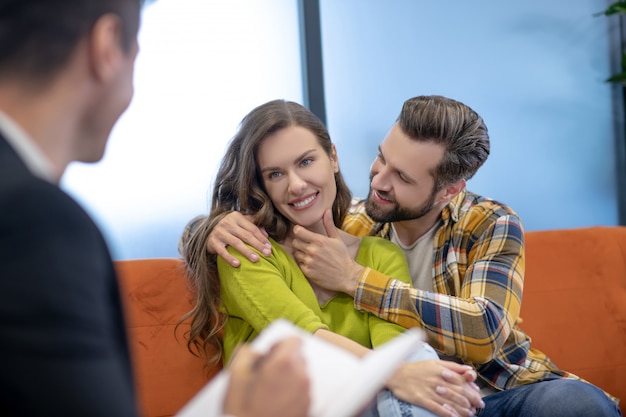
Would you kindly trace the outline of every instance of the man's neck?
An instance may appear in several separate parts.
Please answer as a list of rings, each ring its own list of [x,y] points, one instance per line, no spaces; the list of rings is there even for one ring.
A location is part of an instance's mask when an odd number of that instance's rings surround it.
[[[68,111],[62,95],[58,97],[47,91],[43,92],[31,92],[20,88],[19,84],[9,85],[0,83],[0,110],[14,122],[28,137],[43,154],[51,166],[53,181],[58,183],[67,166],[72,159],[73,139],[73,128],[72,111]],[[50,98],[43,99],[37,94],[50,95]]]
[[[407,246],[411,245],[431,229],[440,219],[444,206],[435,206],[433,209],[425,215],[417,219],[403,221],[393,222],[394,229],[397,235],[398,240]]]

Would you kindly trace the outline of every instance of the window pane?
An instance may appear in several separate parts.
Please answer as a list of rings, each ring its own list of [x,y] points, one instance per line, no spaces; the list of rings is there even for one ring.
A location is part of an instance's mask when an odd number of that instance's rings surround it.
[[[206,213],[210,204],[210,187],[226,143],[233,135],[241,118],[254,107],[270,99],[281,98],[302,102],[302,84],[297,0],[160,0],[145,8],[140,33],[140,52],[136,64],[134,101],[113,130],[104,159],[96,164],[71,164],[61,185],[83,204],[103,230],[113,252],[116,259],[177,256],[177,241],[186,222],[198,214]]]

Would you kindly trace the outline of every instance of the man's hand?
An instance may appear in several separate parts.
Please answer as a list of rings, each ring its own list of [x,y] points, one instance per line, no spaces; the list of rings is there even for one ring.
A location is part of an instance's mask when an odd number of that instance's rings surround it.
[[[224,402],[223,410],[224,414],[240,417],[307,417],[311,401],[310,390],[310,381],[307,373],[306,364],[301,352],[301,341],[297,338],[290,338],[274,345],[270,351],[264,355],[257,354],[247,345],[243,345],[237,352],[229,368],[231,375],[228,389]]]
[[[292,242],[294,250],[294,258],[307,278],[317,285],[327,290],[344,292],[354,298],[359,280],[364,268],[355,262],[348,249],[341,238],[334,224],[331,211],[327,210],[324,214],[323,221],[327,236],[312,232],[300,226],[294,226],[294,238]]]
[[[260,228],[253,223],[250,216],[245,216],[239,212],[233,211],[222,218],[214,227],[209,236],[206,246],[209,253],[216,254],[224,259],[231,265],[237,267],[240,265],[240,261],[229,253],[226,247],[230,246],[248,258],[251,262],[257,262],[259,258],[258,254],[250,249],[247,245],[251,246],[267,256],[271,255],[271,246],[264,229]]]

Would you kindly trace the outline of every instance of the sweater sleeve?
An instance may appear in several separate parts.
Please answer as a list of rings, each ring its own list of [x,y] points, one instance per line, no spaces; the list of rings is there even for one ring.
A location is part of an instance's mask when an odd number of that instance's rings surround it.
[[[305,330],[312,333],[321,328],[327,329],[326,325],[322,322],[319,305],[314,293],[299,269],[287,254],[273,241],[272,255],[268,257],[261,256],[259,261],[252,263],[230,248],[230,252],[241,260],[240,267],[234,268],[218,257],[218,272],[220,277],[222,305],[228,315],[224,338],[226,352],[228,357],[228,346],[235,346],[239,343],[251,340],[261,331],[276,319],[284,318]]]

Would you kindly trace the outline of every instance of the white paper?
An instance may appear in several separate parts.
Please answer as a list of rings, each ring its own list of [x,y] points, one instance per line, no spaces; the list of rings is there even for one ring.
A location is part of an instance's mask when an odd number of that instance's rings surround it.
[[[353,417],[369,403],[400,364],[419,348],[424,335],[419,329],[410,329],[362,358],[357,357],[345,350],[306,332],[285,320],[277,320],[265,329],[250,345],[257,351],[264,354],[277,342],[289,337],[297,336],[303,340],[302,347],[311,382],[311,408],[309,413],[310,417]],[[225,369],[211,381],[178,413],[176,417],[217,417],[221,415],[221,408],[228,383],[228,373]]]

